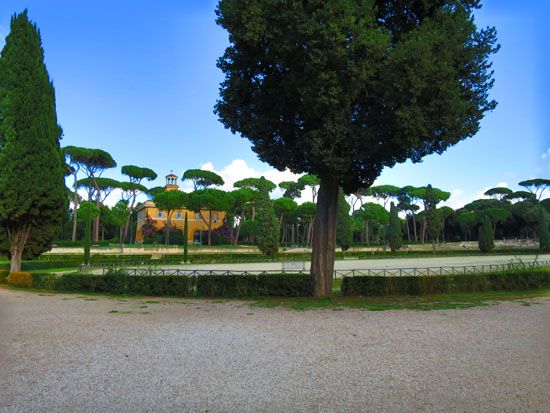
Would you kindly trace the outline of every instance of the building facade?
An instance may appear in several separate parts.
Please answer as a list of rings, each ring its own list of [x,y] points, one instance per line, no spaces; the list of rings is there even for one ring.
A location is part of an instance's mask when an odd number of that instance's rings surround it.
[[[210,212],[207,210],[197,212],[185,209],[179,209],[172,212],[170,221],[171,227],[183,232],[185,219],[185,214],[187,214],[188,224],[188,240],[192,242],[201,242],[201,231],[208,231],[208,222],[210,218]],[[155,231],[163,230],[166,226],[168,217],[166,211],[159,210],[155,205],[153,201],[149,200],[137,208],[137,217],[136,242],[143,242],[146,228],[154,227]],[[225,218],[225,211],[213,211],[211,216],[212,222],[212,231],[223,225]],[[166,178],[165,190],[179,190],[178,180],[177,176],[173,174],[168,174]]]

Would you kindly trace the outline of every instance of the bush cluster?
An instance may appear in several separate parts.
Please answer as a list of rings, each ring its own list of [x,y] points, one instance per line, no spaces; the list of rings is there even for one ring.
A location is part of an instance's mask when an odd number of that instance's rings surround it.
[[[13,272],[8,275],[7,280],[7,284],[11,286],[17,287],[32,288],[33,286],[33,278],[31,273],[27,272]]]
[[[416,276],[385,277],[381,276],[366,276],[344,277],[342,284],[342,294],[346,296],[375,296],[398,295],[424,295],[444,293],[490,291],[532,290],[550,286],[550,271],[547,267],[540,269],[531,269],[493,273],[466,275]]]
[[[0,269],[0,284],[6,284],[7,282],[7,278],[9,274],[9,271],[7,270]]]
[[[192,276],[130,276],[119,270],[115,270],[103,275],[97,275],[74,273],[60,276],[44,274],[35,274],[33,285],[36,288],[46,288],[59,291],[70,292],[84,292],[126,294],[137,294],[157,296],[198,297],[243,297],[266,296],[282,296],[291,297],[310,296],[314,293],[310,275],[286,274],[254,275],[228,275],[218,276],[214,275]]]

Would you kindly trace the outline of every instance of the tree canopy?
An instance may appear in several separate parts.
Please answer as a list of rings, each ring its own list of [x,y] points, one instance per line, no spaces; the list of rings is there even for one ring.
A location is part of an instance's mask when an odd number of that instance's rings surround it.
[[[505,187],[495,187],[488,190],[484,193],[484,195],[492,197],[492,198],[500,201],[501,200],[507,195],[509,195],[513,193],[514,192],[510,189]]]
[[[202,189],[212,186],[220,186],[224,184],[222,177],[215,173],[211,171],[204,170],[198,169],[189,169],[184,172],[182,180],[192,180],[195,190]]]
[[[284,190],[283,197],[287,197],[288,198],[293,199],[301,197],[301,193],[304,188],[304,187],[303,183],[292,181],[284,181],[279,183],[279,187]]]
[[[121,169],[121,173],[129,177],[130,182],[139,184],[142,180],[146,179],[149,181],[155,180],[157,178],[157,174],[153,170],[149,168],[132,165],[124,165]]]
[[[519,182],[519,185],[524,187],[530,192],[534,195],[537,200],[540,200],[545,190],[550,189],[550,179],[535,178],[535,179],[526,180]]]
[[[250,177],[237,181],[233,184],[235,188],[246,188],[256,190],[258,190],[261,182],[261,178]],[[273,191],[277,186],[271,181],[264,178],[266,186],[269,192]]]

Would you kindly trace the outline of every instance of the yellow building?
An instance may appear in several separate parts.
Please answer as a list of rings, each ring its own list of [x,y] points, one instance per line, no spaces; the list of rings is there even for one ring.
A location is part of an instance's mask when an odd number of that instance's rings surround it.
[[[189,241],[199,241],[201,231],[207,231],[208,227],[207,223],[210,218],[210,214],[208,210],[204,210],[200,213],[184,209],[179,209],[171,213],[171,227],[183,232],[185,217],[186,212],[188,219],[188,237]],[[136,242],[143,242],[143,226],[146,224],[152,224],[157,231],[164,229],[167,222],[167,213],[155,207],[154,201],[147,201],[137,209],[137,217]],[[222,226],[225,218],[225,212],[221,211],[213,211],[211,216],[212,222],[212,231]],[[177,183],[178,177],[173,174],[168,174],[166,178],[165,190],[180,190]]]

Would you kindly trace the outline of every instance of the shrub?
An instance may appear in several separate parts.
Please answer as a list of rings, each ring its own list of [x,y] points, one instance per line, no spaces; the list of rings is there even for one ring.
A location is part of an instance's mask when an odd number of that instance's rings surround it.
[[[479,248],[482,253],[490,253],[494,248],[493,227],[490,220],[488,216],[484,215],[481,219],[481,224],[479,227],[478,238],[478,242]]]
[[[54,290],[57,282],[59,279],[60,275],[51,273],[32,273],[32,288],[43,289]]]
[[[373,276],[344,277],[342,284],[342,294],[346,296],[423,295],[445,293],[463,292],[528,290],[539,289],[550,285],[550,268],[531,269],[493,273],[466,275],[414,276],[389,277]]]
[[[123,270],[116,270],[103,275],[81,274],[66,274],[56,279],[41,279],[35,282],[36,288],[50,288],[61,291],[72,292],[86,292],[136,294],[159,296],[200,297],[243,297],[266,296],[281,296],[290,297],[311,296],[313,292],[313,284],[310,275],[294,274],[272,274],[252,275],[248,274],[230,275],[176,276],[130,276],[125,274]]]
[[[8,275],[7,280],[8,285],[16,287],[20,287],[29,288],[33,287],[33,279],[31,273],[27,272],[13,272]]]
[[[192,296],[194,284],[192,277],[180,276],[128,276],[126,280],[127,284],[126,294],[139,294],[157,296],[170,296],[187,297]]]
[[[9,274],[9,271],[7,270],[0,269],[0,284],[6,284],[7,282],[7,278]]]

